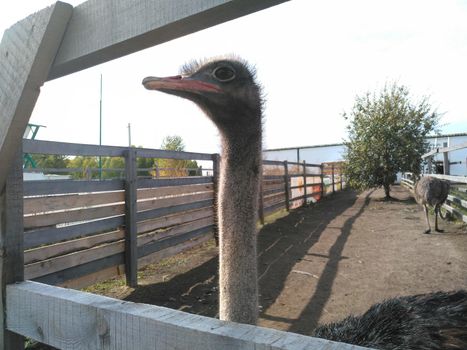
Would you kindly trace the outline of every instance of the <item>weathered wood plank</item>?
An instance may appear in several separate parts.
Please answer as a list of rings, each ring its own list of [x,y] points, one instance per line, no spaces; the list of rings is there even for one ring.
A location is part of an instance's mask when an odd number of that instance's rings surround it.
[[[200,209],[178,213],[154,219],[138,222],[138,233],[141,233],[150,231],[175,225],[181,224],[203,218],[213,216],[213,207],[208,207]]]
[[[24,152],[28,153],[37,154],[67,155],[86,156],[99,156],[120,157],[124,157],[124,152],[128,150],[128,147],[110,146],[103,145],[99,146],[97,145],[70,143],[50,141],[34,140],[25,140],[23,142]],[[152,149],[137,148],[138,157],[165,158],[181,159],[186,160],[211,160],[211,154],[189,152]]]
[[[28,250],[24,252],[24,260],[25,264],[29,264],[54,257],[67,254],[81,250],[87,249],[106,243],[122,240],[124,237],[124,229],[110,232],[72,240],[68,241],[40,247]]]
[[[100,238],[92,235],[107,231],[113,231],[124,224],[123,216],[100,220],[82,224],[57,228],[47,228],[26,232],[24,242],[25,249],[30,249],[41,245],[50,244],[65,240],[72,240],[80,237],[84,237],[77,241],[77,246],[88,247],[87,244],[93,246],[93,242],[98,243]],[[213,215],[213,207],[207,207],[201,209],[189,211],[184,211],[170,215],[142,221],[137,223],[138,233],[142,233],[170,226],[184,223]],[[110,241],[112,237],[112,232],[101,235],[103,240],[106,234]],[[70,241],[70,247],[73,245]]]
[[[117,276],[124,275],[124,264],[113,266],[98,271],[87,274],[81,277],[59,283],[58,285],[69,288],[73,288],[80,289],[109,279]],[[212,233],[208,233],[196,239],[184,242],[176,246],[165,249],[138,259],[138,266],[143,267],[149,264],[155,263],[161,260],[175,255],[181,252],[201,244],[212,238]]]
[[[63,284],[76,279],[86,280],[86,276],[91,275],[98,271],[108,270],[114,267],[122,267],[124,263],[124,252],[92,261],[69,268],[46,275],[35,278],[34,280],[40,282],[55,285]],[[175,246],[171,246],[164,243],[163,246],[158,246],[163,250],[156,250],[156,252],[148,256],[138,258],[138,265],[143,266],[148,263],[157,261],[158,258],[163,259],[195,245],[199,243],[188,244],[191,242],[198,242],[204,237],[208,236],[212,237],[212,232],[207,232],[201,235],[199,232],[195,232],[191,237],[183,237],[183,239],[178,239],[179,243]],[[166,246],[170,246],[170,248],[166,248]]]
[[[287,209],[285,204],[287,203],[285,201],[281,201],[281,202],[276,203],[272,205],[265,207],[265,214],[268,215],[272,214],[272,213],[283,209]]]
[[[125,152],[125,263],[126,285],[134,288],[137,287],[137,204],[137,166],[136,149],[130,149]]]
[[[6,181],[6,186],[0,192],[0,267],[1,271],[0,300],[0,309],[1,313],[0,322],[0,349],[24,349],[24,339],[20,336],[11,333],[5,330],[4,315],[6,311],[4,301],[5,301],[6,285],[12,283],[24,280],[23,261],[24,261],[23,250],[23,228],[22,219],[23,215],[22,204],[23,199],[22,190],[23,181],[22,162],[22,153],[21,148],[15,151],[15,156]]]
[[[56,180],[52,181],[48,180],[38,181],[26,181],[24,184],[24,195],[29,196],[48,195],[73,193],[88,192],[115,191],[124,190],[124,185],[123,180],[104,180],[100,181],[96,180]]]
[[[286,1],[284,0],[258,0],[254,1],[214,0],[197,1],[187,0],[168,1],[134,0],[129,7],[127,0],[115,0],[111,2],[105,1],[87,1],[76,7],[49,77],[53,79],[168,41],[239,17]],[[118,31],[115,24],[118,18]]]
[[[175,205],[171,207],[158,208],[140,212],[137,213],[137,220],[140,221],[156,218],[173,214],[181,212],[209,207],[213,206],[213,199],[205,200],[196,202],[186,203],[188,204]]]
[[[86,263],[117,254],[125,252],[125,241],[119,241],[92,248],[53,258],[26,265],[24,268],[25,278],[28,279],[34,279],[38,277],[50,274],[77,266],[86,264]]]
[[[281,187],[269,189],[270,190],[264,190],[263,193],[264,196],[269,196],[269,195],[281,192],[285,192],[284,189],[284,185],[281,186]]]
[[[213,183],[207,183],[205,184],[200,184],[180,186],[174,186],[162,187],[143,189],[138,189],[137,194],[139,200],[162,197],[196,193],[201,192],[206,192],[213,191]]]
[[[282,193],[276,194],[269,196],[264,200],[265,206],[269,206],[278,202],[279,201],[285,201],[285,194],[284,192]]]
[[[24,217],[24,225],[25,229],[30,229],[32,228],[49,226],[61,223],[70,223],[111,217],[121,215],[125,213],[125,204],[115,204],[117,205],[112,205],[79,209],[42,214],[32,215]]]
[[[443,208],[449,212],[458,219],[463,221],[467,223],[467,215],[463,214],[462,212],[451,206],[447,204],[443,204]]]
[[[208,176],[201,177],[193,176],[194,177],[176,178],[170,178],[148,179],[140,179],[138,182],[138,189],[145,188],[161,187],[170,186],[179,186],[197,184],[205,184],[213,182],[213,178]]]
[[[142,211],[160,208],[167,207],[171,207],[177,205],[186,204],[190,203],[204,200],[213,199],[213,192],[204,192],[200,193],[186,195],[166,198],[160,198],[149,200],[139,201],[137,205],[138,211]]]
[[[432,174],[425,174],[422,176],[427,176],[434,177],[442,179],[448,180],[455,183],[467,183],[467,176],[458,176],[450,175]]]
[[[364,348],[351,345],[249,325],[238,324],[187,313],[162,307],[128,302],[74,290],[55,287],[28,281],[7,287],[7,308],[12,311],[7,314],[7,325],[8,329],[49,345],[65,349],[144,349],[214,349],[233,350],[244,349],[295,350],[312,349],[317,350],[350,349],[355,350]]]
[[[124,264],[124,252],[121,253],[85,263],[47,275],[38,277],[33,280],[52,285],[57,285],[73,279],[79,278],[95,272],[109,268],[115,266],[119,266]]]
[[[123,190],[116,192],[88,193],[73,194],[53,196],[37,197],[24,198],[24,215],[33,214],[52,211],[93,206],[114,203],[123,203],[125,199]]]
[[[142,257],[149,254],[165,249],[172,246],[175,246],[186,241],[198,238],[204,234],[213,231],[213,225],[209,225],[198,229],[193,230],[189,232],[184,232],[180,234],[160,239],[156,241],[150,242],[141,246],[138,246],[138,257]]]
[[[435,149],[422,155],[422,158],[424,158],[432,156],[438,153],[442,153],[454,151],[459,150],[465,148],[467,148],[467,142],[466,142],[459,144],[448,147],[438,148]]]
[[[81,265],[126,251],[124,239],[120,239],[111,243],[95,246],[88,249],[77,251],[62,255],[31,263],[26,263],[24,268],[26,279],[35,279],[38,277],[52,274],[59,271],[69,269],[76,266]],[[142,247],[140,251],[148,252],[152,252],[164,249],[171,245],[176,245],[189,239],[196,238],[201,233],[209,232],[206,228],[211,226],[213,222],[212,216],[184,224],[175,226],[163,231],[147,233],[138,237],[137,242],[135,238],[135,246]],[[37,248],[34,252],[34,256],[37,258],[44,255],[44,252],[50,253],[51,251],[58,253],[60,249],[69,248],[71,244],[76,244],[76,241],[71,241],[58,244],[54,246]],[[121,230],[110,234],[91,237],[84,239],[88,241],[98,238],[110,238],[105,236],[112,235],[110,239],[125,238]]]
[[[94,234],[114,230],[124,225],[124,216],[122,216],[99,220],[86,223],[67,226],[57,228],[55,227],[38,229],[36,230],[25,232],[25,242],[24,240],[25,249],[29,249],[44,244],[50,244],[65,240],[68,240],[84,236],[88,236]]]
[[[143,257],[139,258],[138,262],[141,267],[145,266],[149,264],[156,263],[163,259],[170,257],[197,246],[213,238],[213,232],[208,232],[198,237],[195,239],[189,240],[181,243],[175,246],[170,247],[150,254]]]
[[[452,195],[448,195],[448,201],[452,202],[467,209],[467,200],[462,199]]]
[[[164,230],[160,230],[151,232],[144,234],[138,236],[137,245],[142,246],[163,239],[177,235],[189,232],[209,226],[213,225],[213,216],[208,217],[186,223],[184,224],[173,226]]]
[[[17,151],[21,146],[21,141],[31,114],[40,92],[40,88],[46,79],[72,13],[72,6],[59,2],[54,5],[32,15],[17,23],[5,31],[0,46],[0,162],[0,190],[4,187],[8,170]]]

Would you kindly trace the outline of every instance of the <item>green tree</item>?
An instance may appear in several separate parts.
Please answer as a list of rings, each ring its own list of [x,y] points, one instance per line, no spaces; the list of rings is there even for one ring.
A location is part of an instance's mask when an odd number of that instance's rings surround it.
[[[68,162],[69,164],[69,160],[66,156],[62,155],[52,155],[38,154],[34,154],[33,153],[32,158],[36,164],[37,167],[41,169],[60,169],[67,168]]]
[[[81,168],[81,171],[72,173],[72,177],[78,179],[88,178],[90,177],[95,178],[99,178],[99,173],[95,171],[90,171],[91,168],[98,168],[98,157],[89,157],[77,156],[69,161],[68,166],[70,168]]]
[[[358,189],[384,187],[386,199],[390,199],[390,186],[394,183],[398,172],[405,171],[419,174],[421,169],[421,155],[427,151],[426,135],[436,129],[439,119],[439,114],[433,110],[426,97],[417,102],[412,102],[408,88],[394,83],[390,86],[386,85],[379,93],[367,93],[363,96],[357,96],[350,115],[343,115],[349,121],[348,130],[349,141],[345,142],[347,146],[345,172],[348,178],[349,185]]]
[[[159,168],[165,168],[160,171],[161,176],[169,176],[176,177],[193,175],[194,173],[188,169],[198,169],[198,165],[196,161],[190,160],[166,159],[158,159],[157,162]],[[172,136],[166,136],[162,142],[161,149],[165,150],[178,151],[185,151],[185,146],[183,140],[180,136],[176,135]]]

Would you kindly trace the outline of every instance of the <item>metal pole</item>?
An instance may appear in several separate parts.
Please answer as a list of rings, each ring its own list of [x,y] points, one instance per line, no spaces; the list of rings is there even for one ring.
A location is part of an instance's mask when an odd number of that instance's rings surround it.
[[[100,97],[99,116],[99,146],[103,145],[102,144],[102,73],[100,76]],[[102,158],[103,157],[99,156],[99,179],[102,179]]]
[[[129,147],[131,147],[131,123],[128,123],[128,133]]]

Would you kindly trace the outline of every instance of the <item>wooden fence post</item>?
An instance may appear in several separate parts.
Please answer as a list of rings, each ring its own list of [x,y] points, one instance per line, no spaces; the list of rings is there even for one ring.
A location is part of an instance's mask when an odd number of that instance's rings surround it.
[[[450,175],[450,166],[449,161],[448,152],[443,152],[443,169],[444,175]]]
[[[284,162],[284,172],[285,190],[285,194],[286,210],[289,211],[290,211],[290,184],[288,170],[288,162],[286,159]]]
[[[264,188],[263,183],[264,179],[263,178],[263,174],[260,174],[260,181],[259,196],[259,200],[258,213],[261,225],[264,225]]]
[[[303,160],[303,167],[304,185],[304,205],[308,204],[307,203],[307,184],[306,167],[306,162],[307,161]]]
[[[213,199],[214,197],[213,204],[213,215],[214,221],[213,230],[216,246],[219,246],[219,236],[218,213],[218,202],[219,186],[220,164],[220,154],[213,154],[212,156],[213,180]]]
[[[342,164],[339,168],[340,184],[340,189],[342,192],[343,188],[343,177]]]
[[[324,166],[323,162],[320,166],[320,171],[321,189],[321,193],[320,200],[324,198],[325,189],[324,178]]]
[[[23,216],[23,187],[22,148],[20,147],[10,168],[6,181],[6,186],[1,190],[0,197],[0,206],[2,209],[0,213],[0,248],[1,254],[0,258],[1,274],[1,291],[2,315],[0,319],[2,335],[0,341],[0,349],[24,349],[24,338],[7,330],[5,322],[6,318],[5,300],[6,296],[6,285],[24,280]]]
[[[137,226],[136,222],[137,208],[137,188],[136,149],[130,149],[125,152],[125,266],[126,282],[129,287],[137,287],[137,271],[138,267],[137,244]]]
[[[334,195],[335,191],[335,171],[334,164],[332,164],[332,192]]]

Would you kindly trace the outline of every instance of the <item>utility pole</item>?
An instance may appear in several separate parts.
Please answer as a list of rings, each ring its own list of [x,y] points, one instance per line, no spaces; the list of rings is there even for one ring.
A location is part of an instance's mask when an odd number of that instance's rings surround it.
[[[131,141],[131,123],[128,123],[128,139],[129,143],[128,145],[131,149],[131,144],[132,146]]]
[[[103,145],[102,144],[102,73],[100,76],[100,96],[99,115],[99,146]],[[99,179],[102,180],[102,158],[103,157],[99,156]]]

